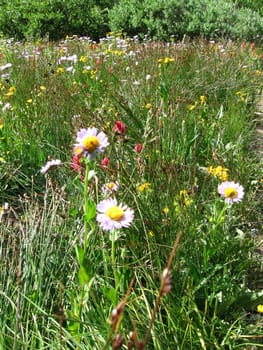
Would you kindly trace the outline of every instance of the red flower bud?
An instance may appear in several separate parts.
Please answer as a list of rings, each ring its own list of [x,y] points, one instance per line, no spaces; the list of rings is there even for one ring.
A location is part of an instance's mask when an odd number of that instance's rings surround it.
[[[127,127],[125,123],[119,120],[117,122],[116,120],[113,128],[113,132],[117,133],[115,134],[125,135],[127,132]]]
[[[106,157],[102,159],[101,164],[103,167],[107,167],[109,163],[109,161],[110,161],[108,157]]]
[[[136,153],[141,153],[143,149],[143,145],[139,143],[135,145],[134,150]]]
[[[77,154],[79,155],[74,155],[72,161],[72,168],[75,170],[73,171],[79,172],[81,168],[80,160],[81,156],[81,154]]]

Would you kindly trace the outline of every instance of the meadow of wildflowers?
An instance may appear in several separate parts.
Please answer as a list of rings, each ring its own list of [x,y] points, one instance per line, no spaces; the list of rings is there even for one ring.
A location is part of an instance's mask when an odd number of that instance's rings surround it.
[[[255,152],[256,105],[262,89],[262,49],[248,43],[193,41],[163,43],[111,34],[96,43],[85,37],[70,37],[57,43],[43,41],[22,43],[3,39],[0,44],[0,135],[1,196],[0,221],[0,349],[182,349],[257,349],[262,347],[262,308],[263,303],[261,229],[262,173],[260,161]]]

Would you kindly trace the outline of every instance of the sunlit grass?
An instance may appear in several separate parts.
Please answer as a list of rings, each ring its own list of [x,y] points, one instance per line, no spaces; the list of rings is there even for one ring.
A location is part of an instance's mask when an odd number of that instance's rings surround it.
[[[1,258],[0,275],[1,295],[0,346],[4,349],[104,349],[113,348],[112,342],[117,333],[123,337],[122,342],[138,349],[212,349],[242,349],[262,342],[259,305],[263,304],[263,298],[260,288],[260,262],[255,252],[262,224],[259,219],[262,173],[258,158],[253,154],[256,104],[262,88],[262,49],[231,42],[213,43],[200,41],[179,43],[138,42],[134,39],[121,39],[113,36],[95,43],[83,38],[68,39],[59,43],[12,43],[1,41],[2,80],[0,86],[1,115],[0,178],[2,206],[0,244]],[[99,212],[126,226],[117,232],[109,233],[105,221],[96,220],[96,206],[112,196],[116,197],[113,207]],[[245,191],[239,203],[226,203],[225,197],[234,198],[237,182]],[[91,139],[77,137],[80,129],[97,128]],[[224,181],[229,181],[232,187],[220,197],[217,187]],[[109,143],[100,148],[98,132],[104,132]],[[127,209],[125,205],[130,209],[128,222],[123,216]],[[85,159],[94,152],[93,161]],[[153,316],[154,304],[158,312]]]

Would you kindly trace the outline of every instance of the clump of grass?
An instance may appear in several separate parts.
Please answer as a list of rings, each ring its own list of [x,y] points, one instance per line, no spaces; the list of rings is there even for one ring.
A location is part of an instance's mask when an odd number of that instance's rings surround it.
[[[0,153],[2,174],[0,179],[2,203],[9,202],[9,209],[2,207],[0,243],[1,255],[1,319],[0,344],[5,349],[79,348],[86,349],[120,348],[124,345],[131,349],[195,349],[224,348],[235,349],[258,345],[261,338],[259,305],[263,303],[260,288],[248,276],[255,265],[255,235],[261,224],[258,220],[259,196],[262,174],[253,150],[254,113],[261,84],[261,49],[236,43],[182,42],[176,43],[138,42],[134,39],[109,37],[96,44],[86,39],[73,37],[59,43],[1,43],[3,55],[1,59],[3,70],[1,89],[2,124]],[[245,195],[239,203],[228,204],[218,194],[218,186],[225,181],[242,185]],[[90,128],[97,133],[83,137],[79,133]],[[101,203],[109,203],[114,196],[117,200],[105,210]],[[116,230],[108,226],[109,217]],[[178,244],[178,232],[184,232]],[[177,245],[176,257],[171,265]]]

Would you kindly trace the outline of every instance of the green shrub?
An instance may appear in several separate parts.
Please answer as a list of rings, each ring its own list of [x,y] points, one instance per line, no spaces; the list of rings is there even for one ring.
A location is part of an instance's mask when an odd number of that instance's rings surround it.
[[[263,34],[263,19],[255,12],[249,9],[235,9],[232,3],[222,0],[203,0],[201,1],[193,0],[188,2],[188,6],[185,12],[185,17],[188,24],[187,32],[191,36],[198,34],[207,37],[227,37],[233,39],[239,39],[244,38],[250,40],[255,40],[258,36]]]
[[[241,8],[248,8],[255,11],[259,12],[260,15],[263,15],[263,4],[262,0],[235,0],[234,2],[236,7]]]
[[[226,37],[233,39],[241,39],[254,40],[263,36],[263,19],[258,13],[248,8],[236,8],[232,2],[221,0],[190,0],[186,2],[183,0],[171,0],[167,1],[161,0],[145,0],[141,2],[137,0],[130,2],[126,0],[120,0],[109,12],[109,25],[113,31],[125,30],[130,35],[139,34],[142,36],[146,34],[153,38],[167,40],[171,35],[178,39],[182,38],[185,34],[191,37],[202,36],[209,38]]]
[[[24,1],[15,0],[11,2],[7,1],[3,2],[0,6],[0,31],[5,35],[21,39],[28,37],[43,37],[48,35],[50,39],[59,39],[67,35],[77,34],[78,35],[85,35],[89,36],[93,39],[97,39],[105,34],[109,29],[107,23],[107,8],[113,5],[114,1],[74,0],[46,0],[40,1],[38,0]]]

